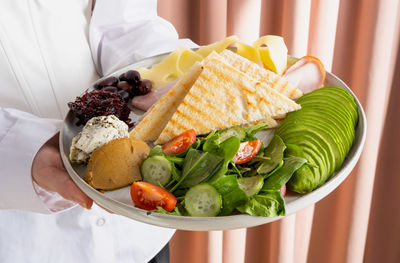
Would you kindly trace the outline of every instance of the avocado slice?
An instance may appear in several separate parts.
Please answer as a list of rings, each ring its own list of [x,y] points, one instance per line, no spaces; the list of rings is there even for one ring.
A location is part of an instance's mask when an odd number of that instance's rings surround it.
[[[337,164],[335,164],[336,169],[340,168],[340,164],[344,158],[344,147],[341,143],[339,139],[337,139],[338,136],[328,122],[327,124],[321,119],[316,118],[312,116],[300,114],[295,127],[290,127],[282,124],[282,126],[278,128],[277,133],[285,141],[288,133],[292,133],[297,130],[301,130],[304,134],[305,133],[312,131],[319,136],[325,141],[329,144],[335,158],[335,163],[337,159]],[[299,133],[298,136],[302,136]]]
[[[301,193],[305,193],[309,192],[323,184],[336,171],[340,169],[353,143],[355,136],[355,126],[358,120],[358,108],[351,94],[344,90],[336,87],[325,87],[304,95],[296,101],[303,107],[300,110],[289,113],[276,132],[284,141],[288,145],[294,145],[299,148],[294,148],[291,154],[301,153],[308,161],[309,165],[304,165],[296,171],[288,183],[289,189]]]
[[[290,144],[294,144],[300,147],[312,149],[315,152],[313,153],[319,155],[323,160],[323,167],[325,168],[322,177],[326,177],[334,171],[335,167],[335,160],[329,144],[328,144],[318,135],[310,133],[306,134],[302,131],[298,131],[302,134],[300,136],[295,133],[291,134],[286,137],[286,141]]]
[[[326,87],[316,90],[315,91],[314,96],[317,95],[323,95],[326,97],[336,99],[337,103],[341,103],[343,105],[349,110],[352,116],[353,124],[355,126],[358,120],[358,110],[353,97],[349,94],[347,96],[346,91],[339,88],[327,87]],[[304,99],[303,97],[311,93],[307,94],[300,98],[299,97],[298,103],[301,104],[301,100]]]
[[[327,116],[332,120],[334,121],[335,125],[337,125],[337,129],[336,129],[342,137],[341,137],[345,142],[347,146],[345,151],[349,151],[351,147],[354,140],[355,135],[354,128],[351,122],[347,122],[345,121],[346,119],[341,115],[339,111],[336,111],[328,105],[321,106],[317,104],[310,104],[312,105],[307,105],[307,110],[318,112]]]

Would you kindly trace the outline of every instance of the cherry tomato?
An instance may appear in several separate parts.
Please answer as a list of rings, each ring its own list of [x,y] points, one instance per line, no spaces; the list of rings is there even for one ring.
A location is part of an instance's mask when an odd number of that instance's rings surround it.
[[[260,149],[262,143],[261,140],[252,140],[254,141],[249,141],[241,143],[238,151],[234,157],[233,160],[236,164],[242,164],[250,161],[253,159]]]
[[[196,140],[196,134],[194,129],[190,129],[190,130],[184,132],[163,145],[162,150],[164,153],[174,155],[182,153],[193,144]]]
[[[141,181],[137,181],[132,184],[130,192],[132,200],[137,207],[147,210],[154,210],[158,206],[162,207],[165,211],[171,212],[175,208],[177,201],[176,197],[168,191],[156,185],[146,182]]]
[[[283,185],[281,189],[278,190],[280,191],[282,196],[284,197],[286,193],[286,185],[287,184]]]

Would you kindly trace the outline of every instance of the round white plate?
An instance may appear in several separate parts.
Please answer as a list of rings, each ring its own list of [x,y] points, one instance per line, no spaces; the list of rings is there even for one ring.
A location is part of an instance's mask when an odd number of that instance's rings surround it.
[[[101,193],[90,186],[82,179],[85,171],[85,166],[71,164],[68,157],[72,139],[82,128],[75,125],[76,121],[71,110],[64,119],[63,126],[60,132],[60,151],[65,166],[69,174],[78,187],[98,204],[117,214],[125,216],[134,220],[158,226],[184,230],[196,230],[200,231],[233,229],[256,226],[277,220],[283,217],[257,217],[246,215],[236,215],[217,217],[200,217],[178,216],[168,215],[156,213],[148,213],[147,211],[134,207],[129,194],[130,187],[126,187],[118,190]],[[358,107],[359,113],[359,118],[355,133],[355,139],[352,147],[342,166],[341,170],[337,172],[322,186],[310,193],[305,195],[295,194],[289,194],[285,196],[286,206],[286,215],[290,215],[296,212],[314,204],[332,192],[335,188],[339,186],[350,173],[356,164],[362,151],[366,136],[366,117],[362,107],[358,100],[346,84],[338,78],[332,74],[327,72],[325,82],[325,86],[335,86],[343,88],[352,94]],[[104,78],[111,76],[117,76],[131,69],[137,69],[143,67],[148,67],[162,60],[167,54],[152,57],[126,67]],[[138,118],[143,112],[139,110],[134,110],[131,114],[131,118],[137,123]]]

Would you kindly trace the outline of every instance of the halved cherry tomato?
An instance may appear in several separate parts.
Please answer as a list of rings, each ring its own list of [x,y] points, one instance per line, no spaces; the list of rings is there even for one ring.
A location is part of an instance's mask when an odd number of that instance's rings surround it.
[[[261,140],[252,140],[254,141],[249,141],[241,143],[238,151],[234,157],[233,160],[236,164],[242,164],[248,162],[253,159],[258,152],[259,152],[262,142]]]
[[[196,134],[194,129],[190,129],[177,136],[162,146],[162,150],[164,153],[174,155],[182,153],[193,144],[196,140]]]
[[[170,192],[156,185],[146,182],[141,181],[137,181],[132,184],[130,192],[132,200],[137,207],[147,210],[154,210],[158,206],[162,207],[165,211],[171,212],[175,208],[177,201],[176,197]]]
[[[284,197],[286,193],[286,184],[282,186],[281,189],[278,190],[280,191],[282,196]]]

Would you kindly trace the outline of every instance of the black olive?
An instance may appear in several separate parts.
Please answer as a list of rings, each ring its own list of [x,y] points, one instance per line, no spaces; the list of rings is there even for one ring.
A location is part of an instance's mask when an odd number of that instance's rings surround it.
[[[140,73],[138,71],[132,70],[130,70],[125,73],[126,82],[127,81],[132,85],[134,85],[140,82]]]
[[[113,86],[107,86],[103,88],[102,87],[102,91],[109,92],[117,92],[118,90],[118,88]]]
[[[116,86],[118,82],[118,79],[115,77],[109,77],[105,79],[100,82],[96,85],[97,87],[102,88],[108,86]]]
[[[145,95],[149,93],[151,90],[152,85],[150,81],[150,80],[145,79],[143,80],[142,81],[140,87],[139,85],[139,90],[141,95]]]
[[[132,87],[132,85],[131,85],[126,81],[121,81],[117,84],[117,88],[121,90],[123,90],[129,92]]]

